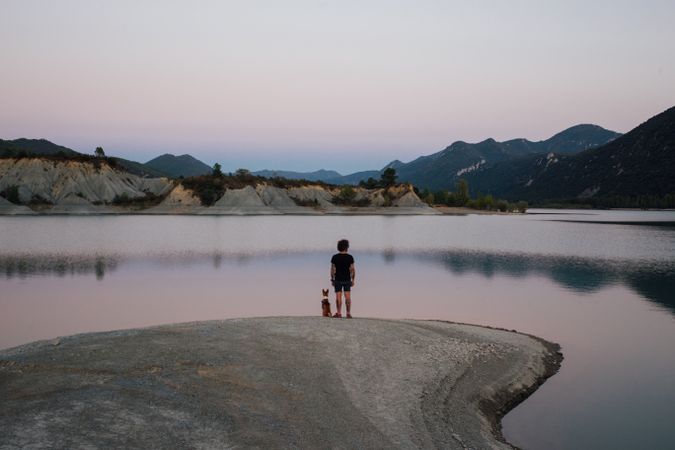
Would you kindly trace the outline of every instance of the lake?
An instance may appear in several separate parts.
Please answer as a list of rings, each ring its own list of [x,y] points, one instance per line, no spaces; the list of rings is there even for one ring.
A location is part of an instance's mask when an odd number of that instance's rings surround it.
[[[188,216],[0,217],[0,349],[68,334],[155,325],[164,323],[239,317],[320,314],[320,289],[329,287],[329,261],[338,238],[348,237],[356,260],[357,280],[353,295],[355,317],[438,319],[487,325],[527,332],[560,344],[565,357],[560,372],[503,419],[505,437],[515,445],[533,449],[667,449],[675,442],[675,279],[675,212],[531,210],[528,215],[488,216],[280,216],[218,217]]]

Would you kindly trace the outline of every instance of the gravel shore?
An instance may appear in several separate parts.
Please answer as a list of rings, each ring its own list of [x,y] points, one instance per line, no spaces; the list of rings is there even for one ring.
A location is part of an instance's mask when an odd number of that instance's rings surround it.
[[[463,449],[511,448],[501,437],[499,419],[557,371],[562,358],[558,346],[524,334],[476,326],[432,321],[402,321],[369,319],[287,318],[279,317],[190,323],[102,333],[94,333],[38,342],[0,352],[0,449],[27,448],[437,448]]]

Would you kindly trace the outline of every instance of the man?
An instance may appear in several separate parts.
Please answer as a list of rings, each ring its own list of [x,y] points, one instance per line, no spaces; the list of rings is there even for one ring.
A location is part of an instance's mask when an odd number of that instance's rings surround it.
[[[355,282],[355,273],[354,258],[348,253],[349,243],[345,238],[337,242],[337,249],[339,253],[332,256],[331,263],[330,278],[335,290],[336,296],[336,312],[332,317],[341,318],[342,298],[342,292],[344,290],[346,307],[346,317],[351,319],[351,288]]]

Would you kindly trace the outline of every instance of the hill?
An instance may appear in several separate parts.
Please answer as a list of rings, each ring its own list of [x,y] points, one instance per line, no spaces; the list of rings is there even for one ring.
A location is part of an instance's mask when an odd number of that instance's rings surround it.
[[[145,163],[144,166],[155,170],[174,178],[196,176],[208,174],[212,173],[212,168],[201,161],[188,154],[177,156],[170,154],[164,154]]]
[[[490,138],[478,143],[469,143],[462,141],[457,141],[439,152],[430,155],[422,156],[408,163],[394,160],[380,170],[363,171],[343,176],[334,171],[323,170],[312,172],[273,171],[269,170],[257,172],[254,174],[268,177],[277,175],[290,179],[303,179],[338,184],[357,184],[370,178],[379,179],[384,169],[391,167],[396,169],[399,181],[412,183],[422,189],[438,190],[443,189],[453,189],[458,179],[480,169],[490,167],[503,161],[514,160],[525,156],[553,152],[561,154],[572,154],[610,142],[622,134],[591,124],[580,124],[561,131],[548,139],[536,142],[521,138],[500,142]]]
[[[63,146],[55,144],[45,139],[33,139],[22,138],[14,140],[4,140],[0,139],[0,157],[42,156],[48,156],[70,158],[76,158],[82,156],[90,156]],[[143,177],[166,177],[168,175],[162,171],[151,168],[137,162],[117,157],[108,157],[109,160],[118,167],[123,169],[135,175]]]
[[[339,179],[343,176],[337,171],[321,169],[313,172],[300,172],[280,170],[264,170],[253,172],[254,175],[269,178],[280,177],[290,179],[302,179],[310,181],[317,181],[330,182],[333,180]]]
[[[148,178],[167,177],[171,177],[170,175],[160,170],[158,170],[141,163],[117,157],[109,157],[109,159],[115,160],[118,166],[131,173],[138,176]]]
[[[480,169],[484,169],[500,162],[514,159],[529,155],[553,152],[572,154],[594,147],[605,144],[618,137],[620,134],[595,125],[582,124],[569,128],[545,140],[535,142],[524,139],[516,139],[500,142],[490,138],[478,143],[455,142],[443,150],[434,154],[420,157],[409,163],[400,163],[395,165],[400,181],[412,183],[419,187],[433,190],[440,189],[452,189],[458,179]]]
[[[19,204],[29,204],[75,206],[88,206],[136,199],[143,200],[150,199],[160,201],[162,196],[170,191],[173,186],[171,182],[165,178],[144,178],[131,174],[106,158],[98,159],[82,155],[77,158],[57,158],[45,156],[0,159],[0,191],[9,201]]]
[[[13,140],[4,140],[0,139],[0,156],[8,157],[17,156],[23,153],[29,155],[48,155],[53,156],[57,155],[72,156],[80,155],[82,154],[69,148],[55,144],[45,139],[32,139],[21,138]]]
[[[547,201],[585,201],[598,206],[660,206],[658,200],[655,204],[649,203],[665,196],[675,194],[675,106],[654,117],[622,136],[602,146],[584,151],[574,155],[568,155],[552,152],[545,155],[537,155],[497,164],[492,167],[479,170],[467,177],[473,192],[479,191],[508,199],[521,199],[538,202]]]

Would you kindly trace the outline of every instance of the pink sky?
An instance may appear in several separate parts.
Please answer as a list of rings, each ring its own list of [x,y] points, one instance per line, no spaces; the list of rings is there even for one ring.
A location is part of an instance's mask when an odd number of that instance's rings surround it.
[[[293,1],[135,2],[9,0],[0,5],[0,138],[42,137],[87,153],[100,144],[109,153],[145,162],[160,153],[189,153],[210,164],[219,160],[228,171],[239,167],[302,170],[330,168],[343,172],[379,168],[394,158],[406,161],[441,149],[456,140],[477,141],[490,137],[501,140],[518,137],[540,140],[577,123],[594,123],[623,133],[675,103],[675,4],[671,1],[627,1],[567,2],[335,1]]]

